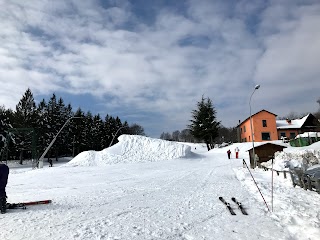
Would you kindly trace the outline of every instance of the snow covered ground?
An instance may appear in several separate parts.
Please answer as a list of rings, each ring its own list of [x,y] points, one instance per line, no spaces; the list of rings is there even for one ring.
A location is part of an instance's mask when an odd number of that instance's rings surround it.
[[[0,240],[31,239],[140,239],[285,239],[314,240],[320,237],[320,194],[293,187],[290,178],[275,175],[274,181],[273,206],[271,202],[271,171],[266,172],[259,169],[252,170],[254,176],[271,212],[267,208],[247,169],[242,167],[242,159],[248,160],[249,143],[238,143],[208,152],[204,144],[185,144],[165,141],[138,136],[124,136],[119,137],[119,143],[100,152],[89,151],[81,153],[69,162],[64,161],[54,162],[54,167],[50,168],[46,164],[43,169],[20,168],[10,165],[10,174],[7,188],[8,202],[17,202],[37,200],[52,199],[52,204],[46,205],[31,206],[24,210],[20,209],[8,210],[8,214],[0,215]],[[232,216],[217,198],[222,195],[232,206],[238,215]],[[230,198],[235,197],[242,202],[250,215],[242,215]],[[226,151],[230,148],[233,153],[235,146],[240,148],[240,159],[227,159]],[[289,148],[285,151],[298,158],[300,148]],[[278,166],[287,161],[283,155],[277,159]],[[320,149],[319,144],[307,147],[313,151]]]

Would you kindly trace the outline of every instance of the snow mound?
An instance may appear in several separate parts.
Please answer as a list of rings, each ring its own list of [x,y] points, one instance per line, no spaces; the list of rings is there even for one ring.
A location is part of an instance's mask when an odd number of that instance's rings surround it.
[[[149,162],[169,160],[188,156],[191,152],[191,147],[184,144],[146,137],[142,136],[132,135],[122,135],[118,138],[119,142],[113,146],[105,149],[101,151],[86,151],[79,154],[66,165],[73,166],[102,166],[112,164],[122,163],[145,162]]]
[[[274,165],[274,169],[280,171],[288,170],[290,169],[297,168],[301,168],[305,170],[310,167],[317,164],[320,164],[320,142],[316,143],[306,147],[293,147],[286,149],[282,152],[276,152],[275,154]],[[273,162],[269,161],[268,162],[261,164],[266,167],[271,168],[272,163]]]

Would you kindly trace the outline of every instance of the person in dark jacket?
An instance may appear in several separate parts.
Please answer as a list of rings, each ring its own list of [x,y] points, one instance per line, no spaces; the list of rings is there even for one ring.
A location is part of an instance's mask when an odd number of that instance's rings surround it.
[[[7,199],[6,191],[6,187],[8,179],[9,171],[9,170],[8,166],[2,163],[0,163],[0,206],[1,212],[2,214],[6,212],[6,197]]]
[[[231,157],[231,153],[230,148],[227,152],[228,158],[229,160]]]

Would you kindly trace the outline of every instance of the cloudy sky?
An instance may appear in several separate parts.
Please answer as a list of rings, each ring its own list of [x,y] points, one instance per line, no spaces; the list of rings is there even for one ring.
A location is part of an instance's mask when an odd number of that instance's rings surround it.
[[[149,136],[159,137],[161,133],[184,129],[191,118],[190,112],[195,108],[202,95],[211,99],[217,111],[217,118],[224,126],[232,127],[249,116],[249,100],[256,83],[261,85],[252,98],[252,113],[265,109],[283,117],[292,112],[300,113],[315,112],[318,108],[317,100],[320,96],[320,30],[320,0],[294,0],[185,0],[78,0],[0,0],[0,104],[13,110],[27,88],[31,89],[37,102],[50,97],[54,93],[72,105],[75,111],[78,106],[94,114],[119,116],[121,120],[142,125]]]

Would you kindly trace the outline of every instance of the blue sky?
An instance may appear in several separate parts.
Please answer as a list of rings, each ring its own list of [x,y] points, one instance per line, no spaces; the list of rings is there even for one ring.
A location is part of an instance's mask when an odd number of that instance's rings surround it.
[[[109,0],[57,1],[41,0],[0,0],[0,104],[13,109],[27,88],[31,89],[36,100],[48,99],[54,93],[76,108],[80,107],[85,111],[90,111],[94,114],[118,116],[130,123],[137,123],[143,126],[148,136],[159,137],[161,133],[185,129],[191,117],[191,112],[203,95],[211,99],[217,111],[217,118],[224,126],[232,127],[249,116],[249,99],[255,85],[260,83],[261,87],[254,95],[252,101],[252,113],[265,109],[282,117],[292,112],[306,113],[318,110],[320,63],[320,1],[294,0],[254,1],[250,0],[195,0],[183,1]]]

